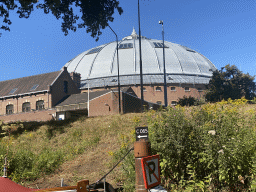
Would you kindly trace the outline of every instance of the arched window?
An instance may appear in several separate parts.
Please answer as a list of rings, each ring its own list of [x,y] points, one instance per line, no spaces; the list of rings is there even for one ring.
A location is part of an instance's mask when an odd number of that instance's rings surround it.
[[[36,110],[43,110],[44,108],[44,100],[40,100],[36,102]]]
[[[22,108],[22,112],[26,112],[30,111],[30,102],[25,102],[24,104],[23,102]]]
[[[66,81],[64,81],[64,92],[67,93],[68,93],[68,82]]]
[[[6,114],[13,114],[14,112],[14,108],[12,104],[10,104],[6,106]]]

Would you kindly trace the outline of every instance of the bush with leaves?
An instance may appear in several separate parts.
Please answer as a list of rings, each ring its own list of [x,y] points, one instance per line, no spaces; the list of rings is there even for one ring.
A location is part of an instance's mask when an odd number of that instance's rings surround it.
[[[183,96],[183,98],[179,98],[178,103],[178,105],[183,106],[192,106],[197,105],[199,104],[199,100],[191,96],[187,97],[188,96]]]
[[[230,191],[249,190],[255,173],[254,162],[256,141],[255,128],[256,124],[255,117],[255,110],[242,111],[242,107],[248,101],[244,99],[234,100],[229,100],[213,104],[209,104],[199,107],[194,107],[185,113],[185,109],[179,106],[175,108],[169,108],[160,112],[150,111],[148,117],[150,139],[153,153],[160,155],[160,161],[162,181],[167,189],[203,191],[207,190],[216,191],[225,190]]]

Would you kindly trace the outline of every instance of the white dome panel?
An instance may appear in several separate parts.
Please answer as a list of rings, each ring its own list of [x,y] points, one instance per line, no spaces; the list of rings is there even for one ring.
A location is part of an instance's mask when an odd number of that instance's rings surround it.
[[[71,60],[66,65],[68,72],[76,72],[81,74],[81,88],[85,85],[87,81],[90,81],[90,86],[94,87],[111,86],[117,86],[117,67],[116,44],[115,41],[91,49],[82,53]],[[187,47],[177,44],[165,41],[165,63],[167,76],[172,80],[167,82],[178,83],[200,83],[204,84],[208,83],[212,75],[212,71],[216,70],[216,68],[206,57],[195,51]],[[141,83],[139,79],[140,72],[139,39],[137,34],[134,29],[131,35],[118,42],[120,47],[118,53],[119,53],[120,81],[121,85],[132,85]],[[145,84],[154,82],[159,83],[163,83],[163,56],[162,41],[160,40],[149,39],[142,36],[141,38],[143,77],[143,81]]]

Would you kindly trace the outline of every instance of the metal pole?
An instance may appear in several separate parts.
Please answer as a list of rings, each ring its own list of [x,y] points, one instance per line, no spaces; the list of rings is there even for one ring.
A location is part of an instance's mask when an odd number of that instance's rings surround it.
[[[169,106],[168,105],[167,96],[167,90],[166,79],[166,75],[165,60],[165,53],[164,38],[164,33],[163,20],[162,20],[158,22],[160,23],[158,24],[162,24],[162,31],[163,47],[163,58],[164,74],[164,95],[165,107]]]
[[[88,118],[89,116],[89,98],[90,100],[89,93],[89,82],[88,84],[88,99],[87,104],[88,114]]]
[[[109,27],[115,35],[116,36],[117,48],[116,47],[117,51],[117,60],[118,74],[118,87],[119,101],[119,115],[121,112],[121,107],[120,94],[121,96],[120,91],[120,85],[119,70],[119,64],[118,49],[118,36],[117,35],[110,26]]]
[[[3,177],[7,177],[7,157],[5,157],[4,171],[4,173]]]
[[[143,79],[142,64],[141,49],[141,37],[140,22],[140,11],[139,0],[138,1],[138,15],[139,31],[139,45],[140,61],[140,77],[141,93],[141,112],[143,112],[144,99],[143,92]]]

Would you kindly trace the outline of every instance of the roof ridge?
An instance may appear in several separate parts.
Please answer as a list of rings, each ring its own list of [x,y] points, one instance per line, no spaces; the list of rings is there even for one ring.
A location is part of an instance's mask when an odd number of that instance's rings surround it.
[[[57,71],[46,73],[34,75],[22,77],[18,78],[12,79],[1,81],[0,82],[1,84],[3,82],[16,80],[21,79],[30,78],[31,77],[44,75],[52,73],[61,72],[61,70],[60,70],[58,71]]]

